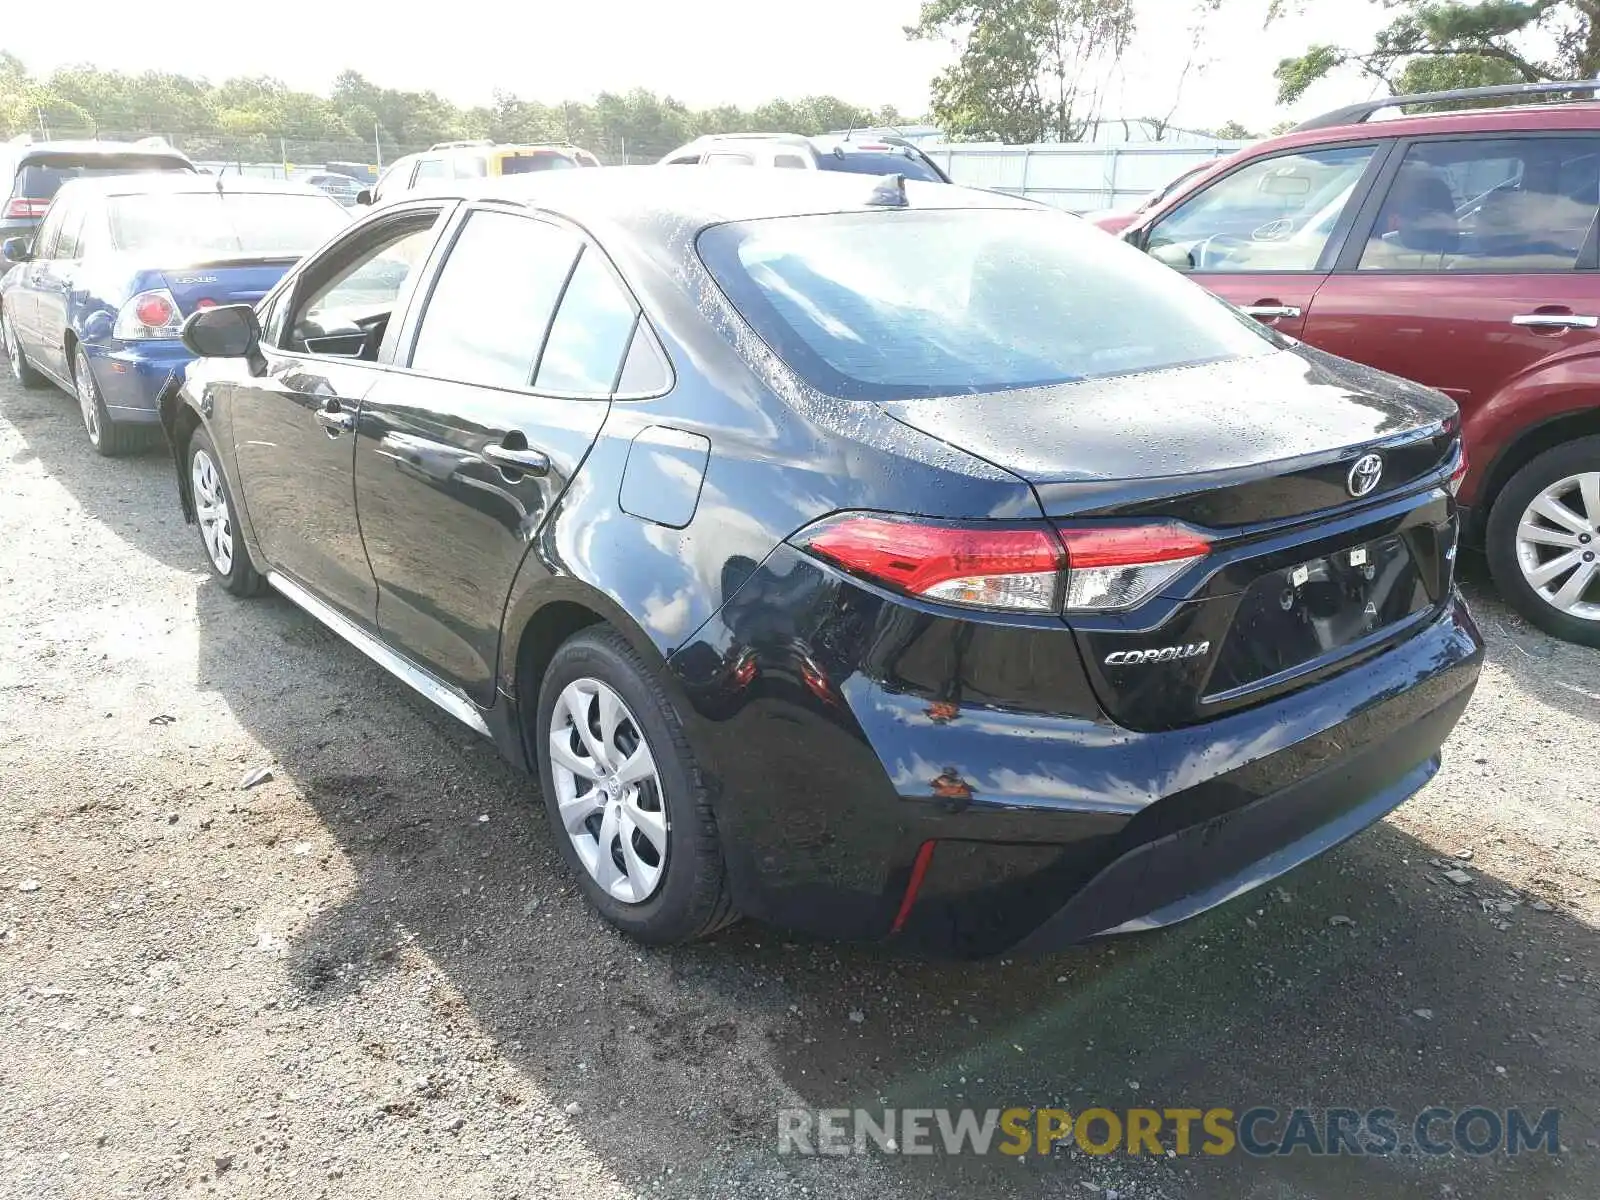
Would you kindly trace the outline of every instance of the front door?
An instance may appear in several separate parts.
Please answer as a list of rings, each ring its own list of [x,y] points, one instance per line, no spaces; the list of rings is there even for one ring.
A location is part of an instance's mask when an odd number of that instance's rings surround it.
[[[1294,152],[1248,161],[1157,217],[1139,239],[1148,252],[1274,329],[1297,338],[1359,203],[1378,156],[1375,143],[1363,143]]]
[[[272,319],[262,349],[267,369],[259,376],[244,374],[230,389],[233,438],[245,504],[254,534],[269,567],[289,575],[348,616],[370,627],[375,617],[376,589],[363,547],[355,507],[354,470],[355,432],[362,401],[387,370],[378,360],[389,332],[389,317],[406,303],[410,283],[433,241],[438,209],[408,212],[363,227],[294,282],[283,319]]]
[[[63,208],[60,227],[49,257],[39,261],[33,287],[35,310],[34,320],[39,346],[39,363],[64,380],[70,378],[72,368],[65,349],[70,300],[81,263],[80,242],[87,204],[80,199],[53,206]]]
[[[360,414],[355,484],[365,545],[378,586],[377,624],[385,640],[484,707],[492,704],[503,611],[518,568],[543,520],[566,487],[599,432],[636,317],[635,305],[598,252],[570,229],[528,214],[473,208],[454,227],[453,240],[419,316],[410,320],[397,360],[409,368],[392,372],[369,394]]]
[[[1447,391],[1470,417],[1512,381],[1545,361],[1600,347],[1600,272],[1596,271],[1595,223],[1600,190],[1600,138],[1570,135],[1418,141],[1407,148],[1384,191],[1318,296],[1304,339],[1321,348]]]

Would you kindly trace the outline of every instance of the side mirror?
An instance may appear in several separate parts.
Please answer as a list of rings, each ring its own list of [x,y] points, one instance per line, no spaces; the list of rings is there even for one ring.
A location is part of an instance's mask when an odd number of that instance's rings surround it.
[[[32,260],[32,239],[27,237],[13,237],[4,240],[0,245],[0,254],[6,259],[13,263],[24,263]]]
[[[254,308],[243,303],[199,309],[184,322],[181,337],[183,343],[195,356],[231,358],[255,356],[262,332]]]
[[[362,188],[356,193],[355,200],[355,205],[370,206],[374,201],[374,197],[372,189],[368,188]]]
[[[1167,243],[1150,250],[1151,256],[1163,264],[1182,272],[1188,272],[1195,269],[1195,263],[1191,252],[1181,245],[1174,243]]]

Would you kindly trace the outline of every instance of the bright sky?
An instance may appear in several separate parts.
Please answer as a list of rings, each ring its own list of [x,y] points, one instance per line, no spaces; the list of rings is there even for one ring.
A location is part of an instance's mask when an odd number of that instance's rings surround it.
[[[84,0],[75,6],[70,38],[46,18],[8,23],[3,44],[39,74],[62,64],[83,62],[126,70],[163,69],[220,80],[231,75],[272,74],[299,88],[325,92],[340,69],[353,68],[385,87],[434,90],[459,103],[486,102],[495,88],[538,100],[585,99],[598,92],[642,86],[699,107],[727,101],[748,107],[773,97],[831,93],[862,105],[894,104],[909,115],[927,111],[928,81],[953,55],[948,46],[908,42],[901,31],[919,12],[918,0],[813,0],[788,5],[762,0],[532,0],[514,6],[492,0],[455,0],[442,4],[325,3],[304,14],[294,4],[281,9],[281,19],[261,18],[269,9],[238,9],[224,22],[204,19],[215,5],[178,6],[165,18],[134,20],[123,0]],[[1262,31],[1266,0],[1226,0],[1197,49],[1192,27],[1193,0],[1138,0],[1141,30],[1104,115],[1166,114],[1178,99],[1177,125],[1208,126],[1234,118],[1256,129],[1370,95],[1371,87],[1356,79],[1328,81],[1291,113],[1274,109],[1271,71],[1279,59],[1314,42],[1362,38],[1384,22],[1380,6],[1358,0],[1312,3],[1313,15],[1285,19]],[[1177,80],[1191,55],[1195,63],[1177,96]]]

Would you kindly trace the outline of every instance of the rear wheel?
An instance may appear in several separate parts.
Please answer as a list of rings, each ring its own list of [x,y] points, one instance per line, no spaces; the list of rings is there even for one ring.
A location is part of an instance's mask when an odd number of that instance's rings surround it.
[[[80,344],[74,349],[73,364],[74,384],[83,422],[91,445],[101,456],[118,457],[147,449],[151,441],[149,427],[115,422],[109,417],[100,394],[87,353]]]
[[[542,791],[557,845],[589,900],[609,922],[638,940],[654,944],[674,944],[701,938],[734,921],[717,831],[701,773],[674,702],[647,663],[614,629],[597,625],[572,636],[554,655],[541,686],[535,729]]]
[[[1503,596],[1536,626],[1566,640],[1600,648],[1600,436],[1590,436],[1551,449],[1525,465],[1501,491],[1492,508],[1486,534],[1486,550],[1492,574]]]
[[[226,590],[237,596],[251,596],[261,592],[263,581],[237,528],[234,504],[213,443],[203,429],[195,429],[186,449],[188,473],[195,513],[203,549],[212,572]]]
[[[0,342],[3,346],[9,363],[12,376],[23,388],[37,388],[43,386],[46,381],[28,362],[17,337],[9,313],[0,308]]]

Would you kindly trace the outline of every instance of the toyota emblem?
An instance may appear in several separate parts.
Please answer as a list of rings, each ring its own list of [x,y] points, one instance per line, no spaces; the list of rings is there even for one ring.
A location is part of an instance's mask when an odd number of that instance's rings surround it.
[[[1366,496],[1376,488],[1382,476],[1383,464],[1381,457],[1375,453],[1364,455],[1355,462],[1351,468],[1347,480],[1348,492],[1354,497],[1358,498]]]

